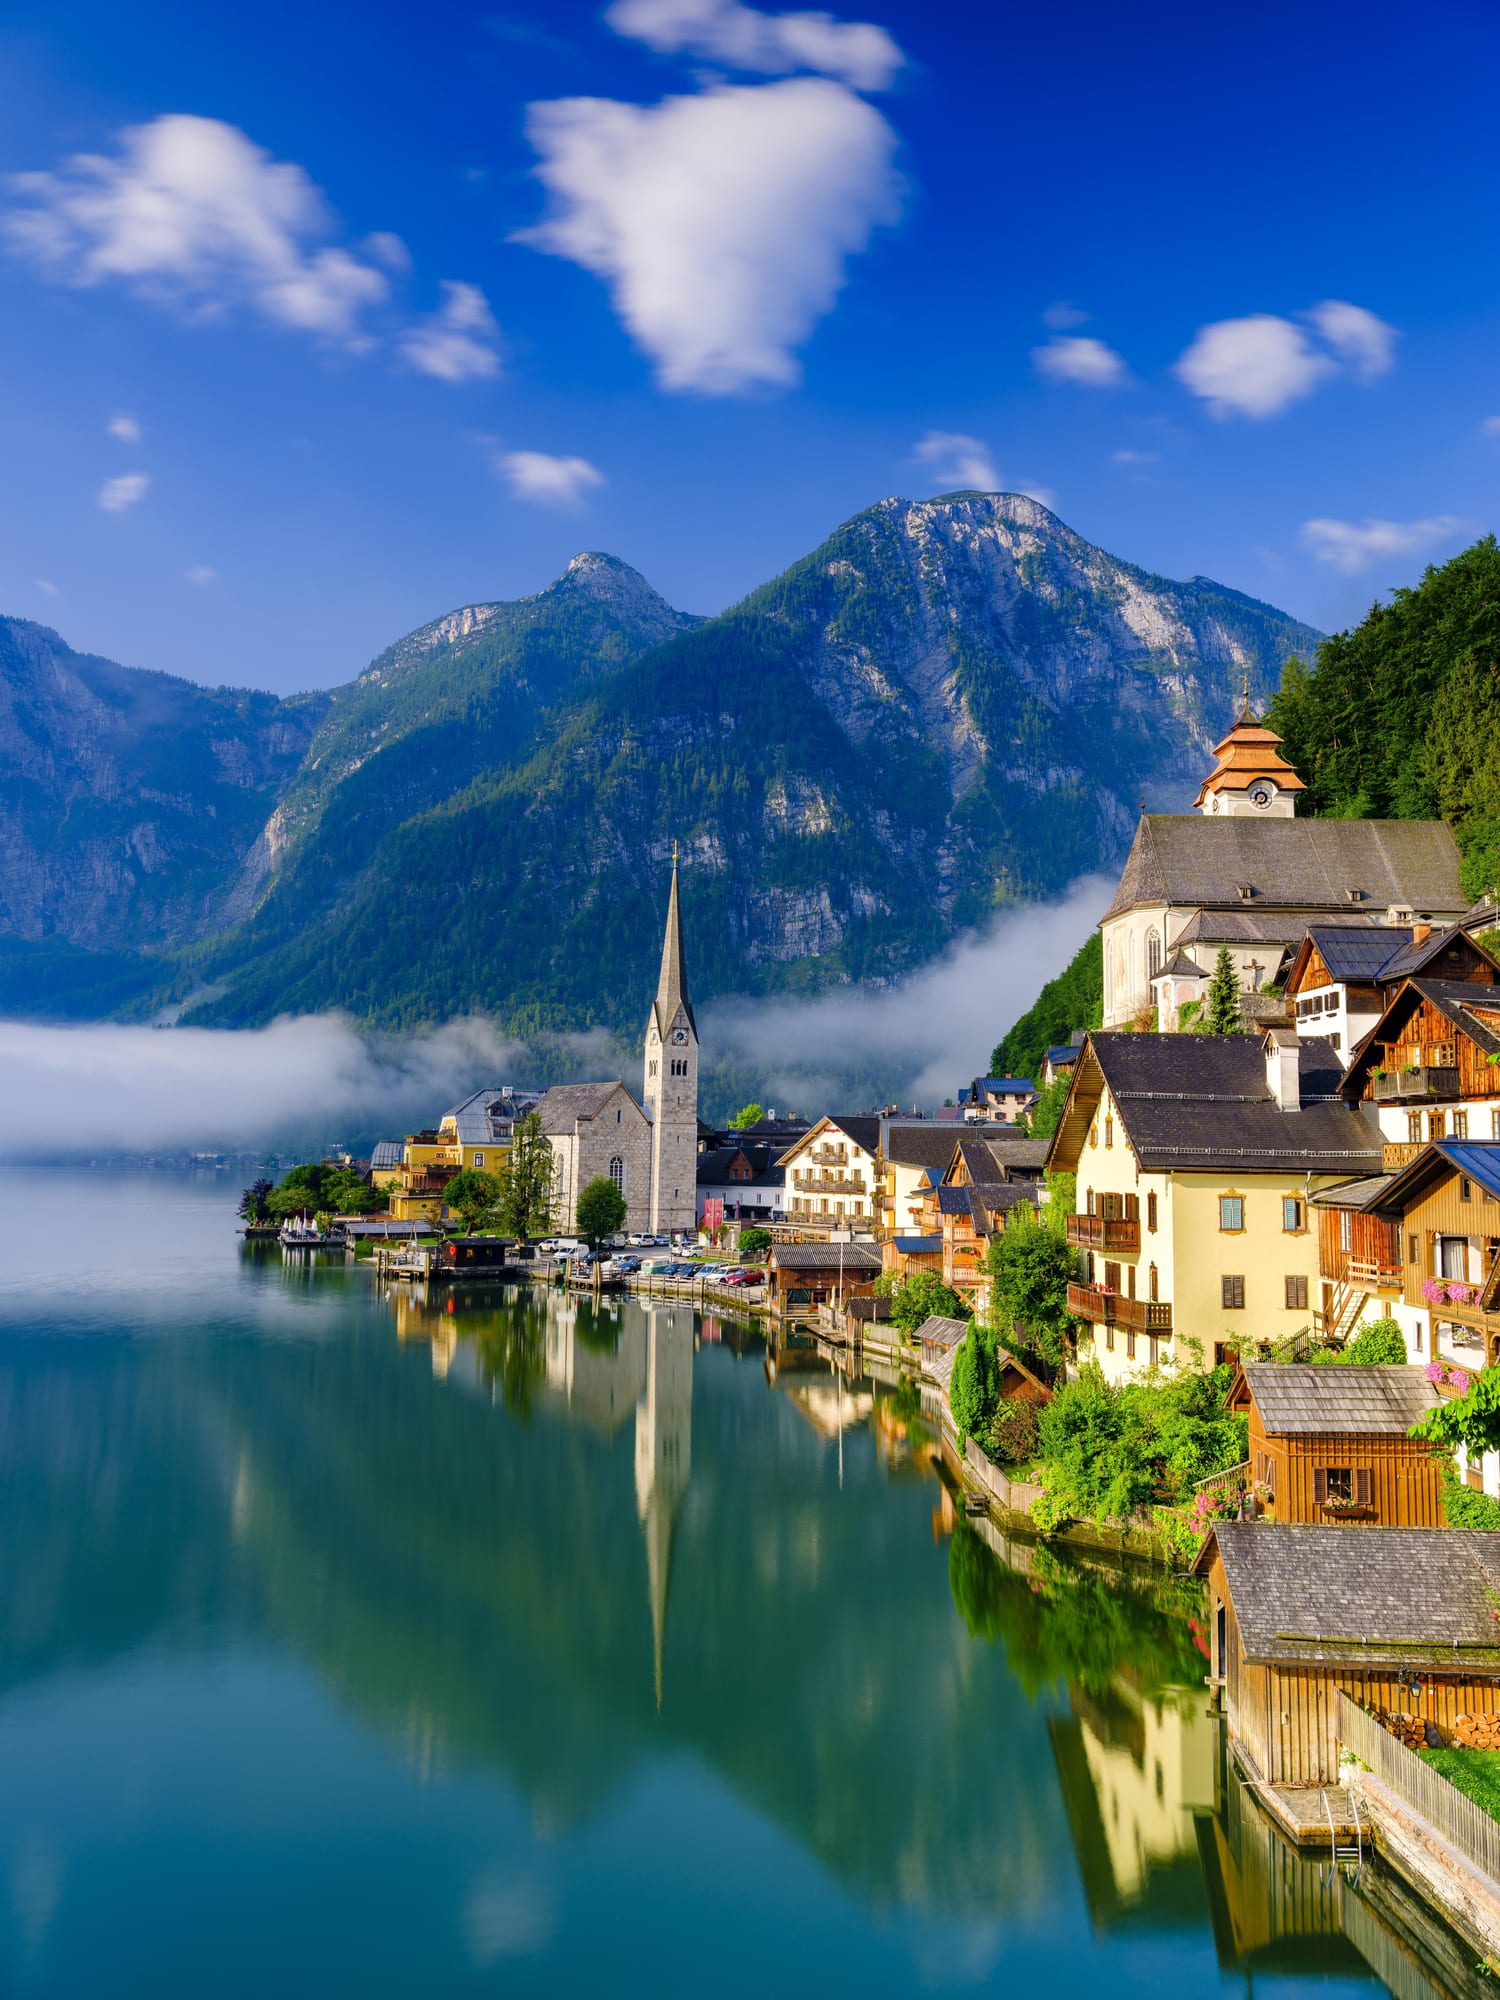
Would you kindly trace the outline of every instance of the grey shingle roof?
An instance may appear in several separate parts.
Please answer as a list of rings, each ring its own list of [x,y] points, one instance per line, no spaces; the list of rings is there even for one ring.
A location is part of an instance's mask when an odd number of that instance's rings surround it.
[[[917,1167],[938,1172],[945,1170],[952,1161],[957,1138],[951,1128],[926,1125],[921,1127],[903,1126],[889,1126],[886,1132],[883,1156],[888,1164]]]
[[[1436,1390],[1420,1368],[1403,1364],[1381,1366],[1254,1363],[1243,1368],[1244,1377],[1268,1435],[1354,1434],[1404,1436],[1439,1400]]]
[[[1312,1205],[1356,1209],[1366,1209],[1376,1206],[1395,1178],[1394,1174],[1380,1174],[1343,1183],[1315,1194],[1309,1198]]]
[[[697,1157],[696,1181],[699,1188],[722,1186],[731,1191],[743,1188],[784,1188],[786,1170],[773,1164],[773,1149],[766,1145],[746,1145],[728,1145],[701,1152]],[[730,1169],[741,1157],[751,1171],[750,1179],[730,1179]]]
[[[966,1336],[970,1321],[936,1315],[932,1315],[916,1330],[915,1339],[919,1346],[949,1349],[956,1347]]]
[[[546,1133],[571,1133],[576,1122],[593,1118],[602,1110],[614,1092],[624,1087],[619,1080],[608,1082],[555,1085],[545,1093],[536,1108]]]
[[[1371,923],[1339,926],[1321,925],[1309,927],[1309,934],[1332,978],[1338,982],[1374,982],[1393,959],[1402,956],[1412,939],[1412,929]]]
[[[968,1185],[959,1186],[945,1185],[936,1190],[939,1214],[972,1214],[971,1190]]]
[[[1500,1664],[1500,1636],[1491,1613],[1493,1593],[1500,1584],[1500,1533],[1445,1529],[1360,1527],[1224,1522],[1215,1526],[1194,1567],[1203,1574],[1218,1549],[1246,1656],[1252,1661],[1423,1666],[1492,1671]]]
[[[1156,1035],[1100,1032],[1089,1042],[1143,1169],[1345,1171],[1352,1175],[1374,1173],[1382,1162],[1380,1133],[1360,1112],[1336,1097],[1341,1074],[1335,1053],[1325,1038],[1303,1038],[1298,1050],[1302,1109],[1284,1112],[1269,1094],[1261,1035]]]
[[[876,1115],[861,1115],[844,1116],[830,1115],[830,1121],[851,1141],[873,1157],[879,1147],[881,1119]]]
[[[987,1133],[978,1143],[984,1152],[971,1155],[966,1144],[964,1157],[973,1180],[990,1180],[994,1178],[993,1167],[997,1166],[1007,1173],[1013,1171],[1034,1175],[1040,1172],[1045,1165],[1049,1149],[1049,1140],[1017,1136],[1011,1137],[993,1136]],[[986,1166],[985,1153],[991,1165]]]
[[[539,1102],[536,1093],[507,1091],[499,1088],[485,1088],[477,1091],[445,1115],[455,1122],[457,1140],[462,1144],[481,1145],[495,1141],[494,1119],[498,1118],[509,1124]]]
[[[1143,815],[1107,919],[1144,902],[1233,908],[1241,903],[1240,885],[1251,886],[1256,900],[1269,909],[1305,909],[1311,914],[1350,907],[1350,889],[1360,890],[1366,910],[1400,903],[1421,911],[1458,915],[1469,906],[1459,884],[1459,858],[1451,829],[1445,822],[1308,819],[1272,820],[1184,815]]]
[[[1180,945],[1257,944],[1289,946],[1300,943],[1306,932],[1310,913],[1304,909],[1277,912],[1273,910],[1260,914],[1241,908],[1236,910],[1209,909],[1196,911],[1189,919],[1175,942]],[[1363,923],[1368,919],[1356,918],[1354,922]]]
[[[774,1244],[770,1254],[774,1264],[779,1268],[790,1271],[809,1270],[839,1270],[841,1258],[845,1274],[857,1276],[880,1270],[882,1261],[879,1252],[863,1245],[826,1243]]]

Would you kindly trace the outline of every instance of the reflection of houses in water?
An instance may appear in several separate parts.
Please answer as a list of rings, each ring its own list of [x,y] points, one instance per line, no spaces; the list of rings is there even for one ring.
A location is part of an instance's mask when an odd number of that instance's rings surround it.
[[[693,1357],[693,1314],[687,1310],[657,1309],[649,1313],[645,1337],[645,1387],[636,1406],[635,1479],[638,1508],[645,1538],[653,1635],[655,1689],[658,1708],[661,1704],[663,1648],[673,1535],[678,1513],[690,1479]]]

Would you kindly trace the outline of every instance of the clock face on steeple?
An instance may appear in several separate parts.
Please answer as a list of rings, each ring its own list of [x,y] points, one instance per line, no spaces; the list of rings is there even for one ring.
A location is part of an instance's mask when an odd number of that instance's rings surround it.
[[[1254,787],[1249,794],[1252,805],[1259,809],[1264,810],[1270,805],[1273,794],[1270,788],[1264,784],[1259,784]]]
[[[689,1039],[685,1028],[679,1027],[673,1033],[671,1039],[675,1045],[685,1045]]]

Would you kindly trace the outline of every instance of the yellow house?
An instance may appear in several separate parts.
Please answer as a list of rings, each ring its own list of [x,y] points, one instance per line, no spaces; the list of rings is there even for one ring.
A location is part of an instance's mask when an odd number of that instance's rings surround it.
[[[437,1126],[406,1135],[404,1141],[380,1141],[374,1148],[371,1161],[371,1184],[390,1192],[390,1213],[393,1219],[442,1221],[446,1215],[441,1193],[447,1181],[463,1169],[498,1172],[512,1145],[515,1122],[538,1102],[536,1093],[519,1093],[508,1088],[479,1090],[445,1114]]]
[[[1069,1307],[1106,1376],[1117,1381],[1145,1367],[1170,1363],[1197,1342],[1205,1364],[1281,1340],[1312,1324],[1319,1286],[1318,1237],[1308,1217],[1308,1197],[1332,1184],[1379,1172],[1381,1138],[1372,1123],[1337,1097],[1341,1068],[1328,1042],[1276,1028],[1264,1036],[1096,1033],[1084,1045],[1048,1160],[1049,1169],[1076,1174],[1077,1198],[1066,1232],[1083,1259],[1079,1280],[1069,1287]]]

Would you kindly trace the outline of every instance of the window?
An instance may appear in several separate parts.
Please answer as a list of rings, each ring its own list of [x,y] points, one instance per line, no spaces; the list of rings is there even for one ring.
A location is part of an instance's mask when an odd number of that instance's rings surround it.
[[[1341,1048],[1341,1037],[1339,1033],[1334,1033],[1329,1039],[1333,1048],[1337,1051]]]
[[[1090,1148],[1097,1148],[1098,1142],[1098,1134],[1097,1121],[1090,1126],[1089,1141]]]
[[[1147,976],[1149,981],[1158,976],[1162,968],[1162,940],[1160,932],[1154,927],[1148,931],[1146,943],[1147,953]]]
[[[1354,1496],[1353,1469],[1348,1467],[1329,1467],[1324,1470],[1324,1498],[1330,1501],[1352,1503]]]
[[[1341,1251],[1348,1252],[1352,1250],[1352,1211],[1343,1208],[1339,1212],[1339,1237]]]
[[[483,1152],[475,1151],[472,1157],[473,1166],[475,1170],[483,1170],[484,1166],[484,1156]]]
[[[1445,1236],[1438,1239],[1438,1275],[1447,1280],[1466,1281],[1468,1276],[1468,1244],[1466,1238],[1455,1236]]]
[[[1127,1328],[1126,1339],[1126,1353],[1128,1359],[1134,1359],[1136,1350],[1136,1336],[1133,1328]]]
[[[625,1180],[626,1176],[625,1163],[622,1157],[616,1156],[609,1161],[609,1177],[623,1197],[625,1190]]]
[[[1431,1111],[1428,1115],[1428,1135],[1429,1141],[1441,1141],[1446,1135],[1446,1114],[1440,1111]]]
[[[1148,1267],[1148,1299],[1154,1303],[1159,1301],[1158,1280],[1158,1270],[1156,1265],[1153,1261]]]
[[[622,1122],[622,1109],[617,1106],[616,1119],[618,1124]]]
[[[1105,1117],[1105,1136],[1104,1143],[1106,1148],[1112,1148],[1114,1127],[1112,1117]]]
[[[1456,1140],[1466,1140],[1468,1136],[1468,1114],[1466,1110],[1456,1110],[1452,1115],[1452,1138]]]
[[[649,1077],[655,1079],[658,1075],[658,1065],[657,1061],[653,1060],[649,1063]]]
[[[1308,1278],[1304,1275],[1288,1274],[1285,1278],[1285,1309],[1290,1310],[1306,1310],[1308,1303]]]
[[[1155,1192],[1148,1192],[1147,1199],[1147,1230],[1154,1233],[1157,1229],[1157,1196]]]
[[[1225,1195],[1219,1198],[1219,1227],[1222,1232],[1242,1232],[1244,1227],[1244,1204],[1242,1196]]]
[[[1459,1183],[1459,1197],[1462,1202],[1469,1202],[1472,1198],[1472,1186],[1468,1177],[1460,1176]]]
[[[1408,1261],[1415,1265],[1418,1260],[1418,1238],[1416,1234],[1409,1234],[1407,1239],[1408,1251]]]
[[[1412,1111],[1407,1113],[1408,1141],[1414,1143],[1420,1143],[1422,1139],[1422,1117],[1420,1112]]]
[[[1492,1140],[1500,1141],[1500,1109],[1493,1109],[1490,1114],[1491,1120],[1491,1136]]]
[[[1297,1233],[1302,1231],[1305,1225],[1305,1216],[1304,1205],[1300,1198],[1293,1196],[1283,1197],[1283,1230],[1287,1233]]]
[[[1244,1275],[1222,1275],[1221,1280],[1221,1302],[1223,1310],[1244,1310]]]

